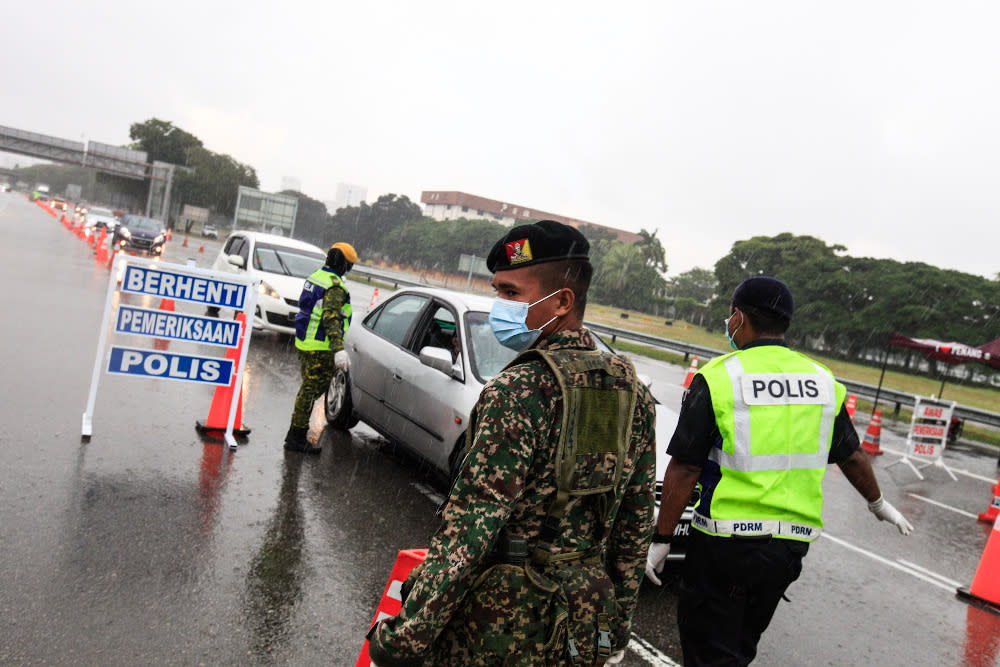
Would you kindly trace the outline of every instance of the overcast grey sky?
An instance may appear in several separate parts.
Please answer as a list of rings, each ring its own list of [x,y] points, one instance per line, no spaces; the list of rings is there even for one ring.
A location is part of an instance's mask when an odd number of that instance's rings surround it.
[[[993,2],[542,2],[222,2],[181,0],[162,3],[56,1],[6,4],[0,28],[1,124],[71,139],[125,144],[130,123],[158,116],[200,137],[208,147],[256,167],[264,190],[279,190],[283,175],[301,179],[305,194],[332,200],[338,181],[366,185],[370,200],[390,191],[418,201],[422,189],[459,190],[634,231],[655,228],[666,249],[670,275],[698,266],[709,268],[738,240],[790,231],[846,246],[848,254],[923,262],[991,277],[999,271],[1000,119],[1000,4]]]

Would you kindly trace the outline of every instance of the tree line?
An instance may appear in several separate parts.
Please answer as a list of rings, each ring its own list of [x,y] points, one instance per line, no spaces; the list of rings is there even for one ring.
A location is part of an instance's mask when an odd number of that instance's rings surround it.
[[[593,301],[615,307],[686,320],[720,332],[734,287],[747,276],[764,274],[779,277],[790,285],[796,300],[796,316],[788,337],[794,345],[856,360],[884,347],[893,330],[909,336],[979,345],[1000,336],[1000,281],[914,262],[850,257],[843,246],[830,245],[817,238],[787,233],[735,241],[729,253],[717,261],[713,269],[698,268],[667,278],[666,252],[656,235],[643,229],[637,243],[621,243],[605,228],[585,227],[595,271],[590,296]],[[325,248],[337,241],[350,241],[363,257],[379,258],[423,269],[457,273],[461,254],[485,258],[494,242],[509,229],[495,221],[471,219],[439,221],[424,217],[420,206],[402,195],[383,194],[374,201],[329,212],[323,203],[300,192],[285,191],[299,200],[295,236]],[[147,151],[149,159],[181,164],[175,185],[174,202],[205,207],[232,219],[238,186],[260,187],[255,169],[230,156],[209,151],[200,139],[167,121],[154,118],[130,125],[131,148]],[[79,168],[40,165],[30,168],[52,183],[88,181]]]
[[[1000,281],[958,271],[938,268],[924,263],[849,256],[843,246],[828,244],[817,238],[785,233],[770,237],[761,236],[735,242],[730,252],[715,264],[718,292],[711,303],[710,328],[721,331],[723,319],[728,315],[729,297],[740,280],[753,275],[772,275],[785,281],[792,290],[795,302],[795,318],[787,336],[792,344],[854,360],[884,349],[892,331],[909,337],[928,338],[979,346],[1000,336]]]

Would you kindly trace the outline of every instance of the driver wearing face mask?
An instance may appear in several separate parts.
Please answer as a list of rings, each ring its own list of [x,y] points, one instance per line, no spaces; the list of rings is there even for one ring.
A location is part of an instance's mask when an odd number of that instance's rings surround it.
[[[588,258],[589,244],[578,230],[552,220],[512,228],[493,248],[487,260],[497,297],[488,320],[499,342],[521,353],[485,386],[470,416],[467,452],[421,571],[406,582],[413,585],[399,615],[376,624],[370,633],[369,655],[379,667],[394,665],[601,665],[620,656],[630,640],[630,624],[643,574],[653,520],[655,463],[654,401],[627,358],[598,351],[583,319],[592,268]]]

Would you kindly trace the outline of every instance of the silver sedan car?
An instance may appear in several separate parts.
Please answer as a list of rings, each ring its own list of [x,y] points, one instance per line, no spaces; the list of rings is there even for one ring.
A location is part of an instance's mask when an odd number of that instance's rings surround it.
[[[336,370],[326,395],[326,417],[335,428],[350,429],[360,420],[391,441],[415,453],[451,479],[458,473],[469,415],[486,381],[499,372],[517,353],[499,344],[490,327],[488,318],[493,298],[433,288],[408,288],[398,291],[360,321],[354,320],[344,339],[350,363],[350,373]],[[676,426],[677,412],[657,403],[657,430],[660,442],[666,442]],[[657,505],[668,456],[657,446]],[[674,535],[687,536],[692,507],[688,507]],[[683,545],[675,543],[670,560],[683,559]],[[597,345],[609,353],[615,352],[595,334]]]

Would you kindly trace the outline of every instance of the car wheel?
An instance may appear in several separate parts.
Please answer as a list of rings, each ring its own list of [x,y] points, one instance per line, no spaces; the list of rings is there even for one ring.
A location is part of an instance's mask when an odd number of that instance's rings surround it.
[[[325,407],[327,420],[330,425],[343,430],[348,430],[357,424],[359,420],[354,413],[350,393],[349,377],[345,371],[336,368],[325,396]]]

